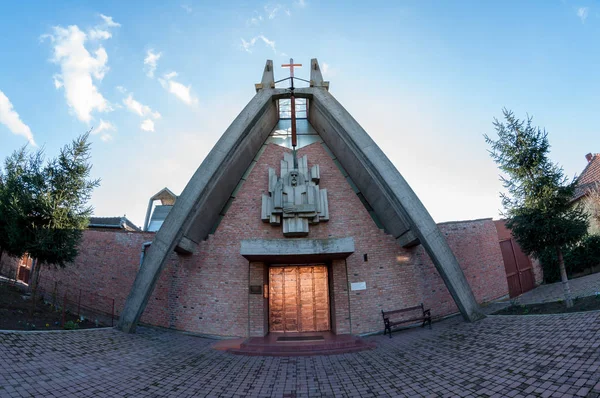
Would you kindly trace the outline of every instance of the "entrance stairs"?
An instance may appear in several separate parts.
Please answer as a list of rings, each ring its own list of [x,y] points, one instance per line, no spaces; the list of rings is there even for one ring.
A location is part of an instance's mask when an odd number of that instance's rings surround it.
[[[271,333],[264,337],[256,337],[248,338],[238,346],[227,349],[228,352],[238,355],[259,356],[298,356],[331,355],[349,353],[372,349],[376,347],[375,342],[369,342],[359,337],[350,334],[336,335],[330,332],[326,332],[316,333],[312,332],[310,333]]]

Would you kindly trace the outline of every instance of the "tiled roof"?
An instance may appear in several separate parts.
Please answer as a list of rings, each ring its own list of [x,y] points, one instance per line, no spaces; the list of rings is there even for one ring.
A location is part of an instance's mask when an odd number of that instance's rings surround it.
[[[136,226],[129,220],[125,217],[90,217],[89,227],[96,228],[110,228],[125,229],[131,231],[141,231],[141,229]]]
[[[574,196],[573,200],[577,200],[586,195],[590,190],[595,188],[598,185],[600,185],[600,154],[596,153],[598,154],[593,154],[591,160],[589,160],[585,168],[580,175],[577,180],[577,185]]]

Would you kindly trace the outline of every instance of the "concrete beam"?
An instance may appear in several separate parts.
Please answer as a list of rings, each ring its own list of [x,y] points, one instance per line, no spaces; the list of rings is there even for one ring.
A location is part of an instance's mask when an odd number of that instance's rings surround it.
[[[426,209],[406,181],[387,157],[358,123],[328,91],[319,87],[304,90],[313,92],[309,112],[309,121],[344,167],[376,212],[388,232],[397,238],[412,230],[431,258],[466,321],[475,321],[485,317],[475,299],[471,289],[455,257],[439,229]]]
[[[354,241],[352,237],[344,238],[316,239],[255,239],[243,240],[241,243],[240,254],[250,261],[259,261],[269,263],[305,263],[315,261],[322,261],[346,258],[355,251]]]
[[[395,240],[400,246],[404,248],[408,248],[416,246],[420,244],[420,242],[418,236],[411,230],[409,230]]]
[[[177,245],[186,234],[189,240],[198,242],[205,238],[218,217],[218,213],[278,120],[278,115],[272,98],[275,90],[268,88],[259,91],[228,128],[194,174],[177,200],[155,237],[137,274],[117,326],[122,331],[133,333],[151,295],[162,270]]]
[[[261,83],[255,84],[255,88],[257,92],[262,89],[275,88],[275,84],[273,66],[273,60],[267,60],[266,63],[261,81]]]
[[[198,247],[198,243],[193,241],[187,237],[183,236],[180,240],[176,246],[174,250],[178,253],[183,254],[192,254],[196,252]]]
[[[318,59],[311,59],[311,63],[310,86],[313,87],[323,87],[328,90],[329,88],[329,82],[324,80],[317,60]]]

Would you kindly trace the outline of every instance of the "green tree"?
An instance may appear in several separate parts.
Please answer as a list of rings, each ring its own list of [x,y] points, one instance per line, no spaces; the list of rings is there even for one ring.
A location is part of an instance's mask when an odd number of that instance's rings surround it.
[[[41,267],[50,265],[64,267],[76,258],[77,250],[83,231],[87,226],[93,209],[88,205],[93,189],[99,185],[99,180],[89,179],[91,171],[89,133],[85,133],[61,149],[59,156],[45,163],[42,150],[30,154],[26,147],[16,152],[6,160],[4,169],[0,178],[2,182],[0,189],[0,214],[7,215],[0,237],[0,245],[13,255],[22,255],[27,252],[35,261],[32,277],[32,296],[34,303]]]
[[[556,252],[567,307],[572,307],[573,303],[563,257],[563,252],[565,248],[579,241],[586,233],[588,226],[587,216],[582,207],[571,203],[576,183],[575,179],[568,181],[561,167],[553,163],[548,157],[550,148],[547,131],[532,126],[532,118],[528,117],[526,121],[517,119],[511,110],[503,109],[504,121],[494,120],[494,127],[498,136],[497,141],[484,134],[485,140],[491,146],[490,154],[502,172],[501,179],[508,193],[500,193],[504,210],[503,215],[507,220],[506,224],[525,253],[538,258],[546,250],[552,250]]]
[[[26,252],[28,244],[27,239],[27,228],[29,220],[29,214],[32,214],[36,197],[35,192],[41,178],[42,151],[30,154],[25,146],[8,157],[4,163],[4,170],[0,170],[0,262],[4,253],[16,257],[20,257]]]

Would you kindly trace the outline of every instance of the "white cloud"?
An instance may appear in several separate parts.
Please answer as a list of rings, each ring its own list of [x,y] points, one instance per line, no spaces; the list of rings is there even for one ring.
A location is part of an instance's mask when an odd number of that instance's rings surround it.
[[[265,4],[264,9],[269,20],[270,18],[271,20],[275,18],[281,6],[279,5],[272,6],[266,5]]]
[[[145,131],[153,132],[155,131],[154,126],[154,122],[150,119],[146,119],[141,123],[140,128]]]
[[[256,16],[254,17],[253,17],[249,20],[246,22],[250,25],[258,25],[262,22],[263,18],[262,16]]]
[[[51,61],[60,66],[61,73],[53,76],[53,81],[56,89],[64,88],[67,103],[78,119],[88,124],[92,119],[92,111],[106,112],[112,109],[109,103],[98,90],[95,81],[101,81],[108,70],[108,55],[105,49],[100,45],[92,54],[86,47],[87,39],[107,39],[111,37],[110,32],[96,27],[92,29],[86,34],[76,25],[71,25],[65,28],[61,26],[54,27],[51,34],[42,35],[42,39],[49,38],[53,49],[53,57]],[[115,27],[120,26],[109,17],[100,14],[106,27]]]
[[[53,80],[55,88],[58,89],[62,87],[63,87],[63,83],[60,76],[55,74],[53,77]]]
[[[582,23],[585,23],[589,13],[589,8],[587,7],[579,7],[577,10],[577,15],[580,19]]]
[[[116,127],[110,122],[105,121],[101,119],[100,120],[100,124],[99,122],[98,127],[92,130],[92,134],[98,134],[104,131],[116,131]]]
[[[291,16],[291,11],[288,9],[286,9],[285,12],[287,16]]]
[[[20,135],[26,138],[32,146],[36,146],[31,129],[21,119],[18,113],[14,109],[12,104],[7,96],[0,90],[0,123],[5,125],[13,134]]]
[[[93,40],[106,40],[112,37],[111,33],[105,30],[99,29],[94,29],[96,28],[89,30],[89,38]]]
[[[253,38],[249,41],[248,42],[241,38],[242,44],[243,49],[247,52],[250,53],[252,53],[251,47],[252,48],[256,42],[256,38]]]
[[[115,87],[119,92],[125,94],[127,92],[126,88],[120,85]]]
[[[247,41],[242,38],[241,39],[242,43],[242,47],[246,52],[251,53],[252,53],[252,49],[256,43],[258,38],[259,39],[260,39],[269,47],[275,52],[276,52],[275,41],[272,41],[263,35],[259,35],[259,36],[254,37],[248,41]]]
[[[178,76],[177,72],[173,71],[168,73],[167,72],[164,76],[166,80],[171,79],[177,76]]]
[[[304,0],[296,0],[295,3],[298,6],[302,8],[306,7],[306,1]]]
[[[325,63],[324,62],[321,68],[322,72],[324,75],[328,73],[330,68],[329,64]]]
[[[114,22],[112,17],[101,14],[100,13],[100,17],[104,20],[106,26],[111,27],[120,27],[121,25],[120,23]]]
[[[152,110],[149,106],[142,104],[133,98],[133,94],[130,93],[123,101],[126,107],[132,112],[142,117],[150,116],[156,119],[161,117],[160,113]]]
[[[257,36],[268,46],[271,47],[274,52],[276,52],[275,45],[275,41],[272,41],[267,38],[263,35],[259,35],[261,36]]]
[[[113,139],[112,135],[107,132],[110,131],[115,131],[117,130],[115,126],[110,122],[105,121],[101,119],[99,124],[98,127],[92,130],[92,134],[94,135],[101,134],[100,138],[103,142],[107,142]]]
[[[192,106],[197,104],[198,100],[191,92],[191,85],[187,86],[173,79],[178,76],[176,72],[171,72],[164,75],[164,78],[158,79],[160,83],[164,88],[177,97],[182,101],[188,105]]]
[[[182,4],[181,6],[189,15],[192,11],[192,8],[188,5]]]
[[[161,58],[162,54],[161,52],[155,54],[153,49],[149,49],[146,56],[144,60],[144,65],[146,65],[146,73],[148,77],[152,78],[154,77],[154,73],[157,67],[157,63],[160,58]]]

